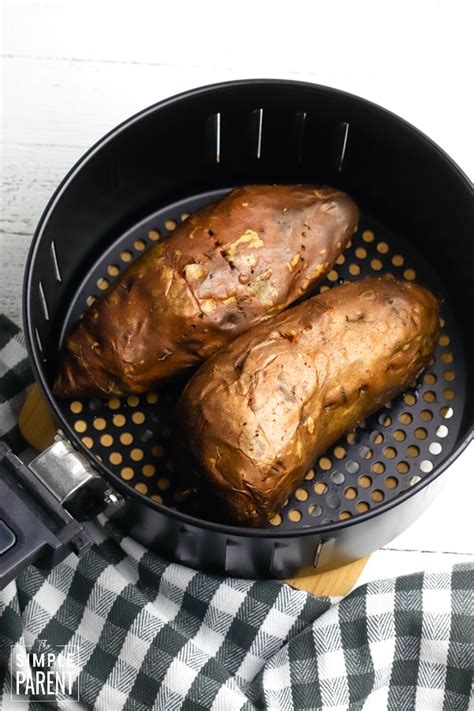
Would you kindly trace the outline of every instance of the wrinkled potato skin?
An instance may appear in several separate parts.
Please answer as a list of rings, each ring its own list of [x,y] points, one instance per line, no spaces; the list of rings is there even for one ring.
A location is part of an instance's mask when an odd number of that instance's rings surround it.
[[[192,215],[166,239],[154,246],[102,295],[75,326],[67,339],[54,389],[57,396],[104,396],[149,390],[160,381],[198,364],[240,334],[272,315],[280,312],[311,289],[329,270],[350,239],[358,220],[358,209],[350,197],[334,188],[296,185],[256,185],[237,188],[219,202]]]
[[[264,526],[279,510],[312,465],[337,439],[410,385],[429,361],[436,345],[439,327],[438,303],[430,292],[414,283],[402,282],[387,277],[369,279],[333,288],[300,304],[241,336],[205,363],[189,382],[178,404],[177,417],[183,442],[189,445],[193,463],[210,493],[217,495],[228,522],[252,526]]]

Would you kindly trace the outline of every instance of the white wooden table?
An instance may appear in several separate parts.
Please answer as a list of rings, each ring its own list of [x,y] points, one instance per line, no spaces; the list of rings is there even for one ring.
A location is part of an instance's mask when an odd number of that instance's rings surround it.
[[[164,3],[143,1],[75,0],[25,2],[21,0],[3,0],[1,172],[2,205],[0,231],[0,311],[21,323],[21,282],[27,252],[36,223],[55,186],[87,147],[120,121],[149,104],[191,87],[228,79],[265,76],[306,80],[341,88],[366,97],[390,109],[414,123],[447,150],[470,177],[474,177],[473,104],[471,85],[472,45],[469,0],[446,4],[429,1],[380,3],[367,1],[328,3],[309,1],[261,3],[245,0],[233,5],[208,1]],[[364,579],[447,565],[455,561],[474,560],[472,505],[474,498],[474,444],[470,445],[450,470],[447,488],[430,509],[405,533],[369,560]]]

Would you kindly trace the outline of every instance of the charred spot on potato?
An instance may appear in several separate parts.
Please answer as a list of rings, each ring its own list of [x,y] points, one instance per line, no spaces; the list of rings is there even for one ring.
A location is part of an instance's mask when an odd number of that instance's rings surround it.
[[[295,339],[295,334],[291,332],[279,331],[280,336],[284,339],[288,340],[291,344]]]

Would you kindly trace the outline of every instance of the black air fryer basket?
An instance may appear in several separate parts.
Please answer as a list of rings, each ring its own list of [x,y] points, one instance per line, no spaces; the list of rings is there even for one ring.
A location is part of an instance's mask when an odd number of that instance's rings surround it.
[[[400,533],[424,511],[448,477],[441,475],[472,438],[473,408],[472,376],[467,365],[474,363],[472,316],[474,309],[474,212],[472,184],[447,155],[415,128],[374,104],[336,90],[299,82],[261,80],[233,82],[197,89],[150,107],[113,130],[86,154],[63,181],[44,212],[31,247],[24,283],[24,323],[29,353],[38,382],[61,431],[54,445],[26,468],[10,452],[0,451],[3,476],[0,480],[3,553],[0,559],[4,583],[29,560],[52,565],[71,550],[84,551],[90,544],[82,521],[101,509],[125,531],[145,545],[187,565],[232,576],[283,577],[336,567],[368,554]],[[204,520],[192,493],[180,489],[168,442],[175,394],[170,390],[119,399],[60,401],[51,392],[60,343],[67,329],[119,273],[158,239],[165,238],[189,213],[225,194],[233,186],[252,183],[327,183],[346,190],[361,207],[359,229],[319,290],[370,275],[387,273],[426,284],[442,301],[441,337],[434,357],[417,387],[391,402],[339,442],[319,460],[273,521],[263,529],[245,529]]]

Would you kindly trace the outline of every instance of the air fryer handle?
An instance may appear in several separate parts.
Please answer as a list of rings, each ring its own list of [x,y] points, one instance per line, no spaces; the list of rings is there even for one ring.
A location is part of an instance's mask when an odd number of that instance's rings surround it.
[[[4,443],[0,442],[0,589],[2,589],[32,562],[39,567],[51,568],[72,552],[80,555],[89,549],[92,543],[83,526],[71,516],[33,474],[11,451]]]

